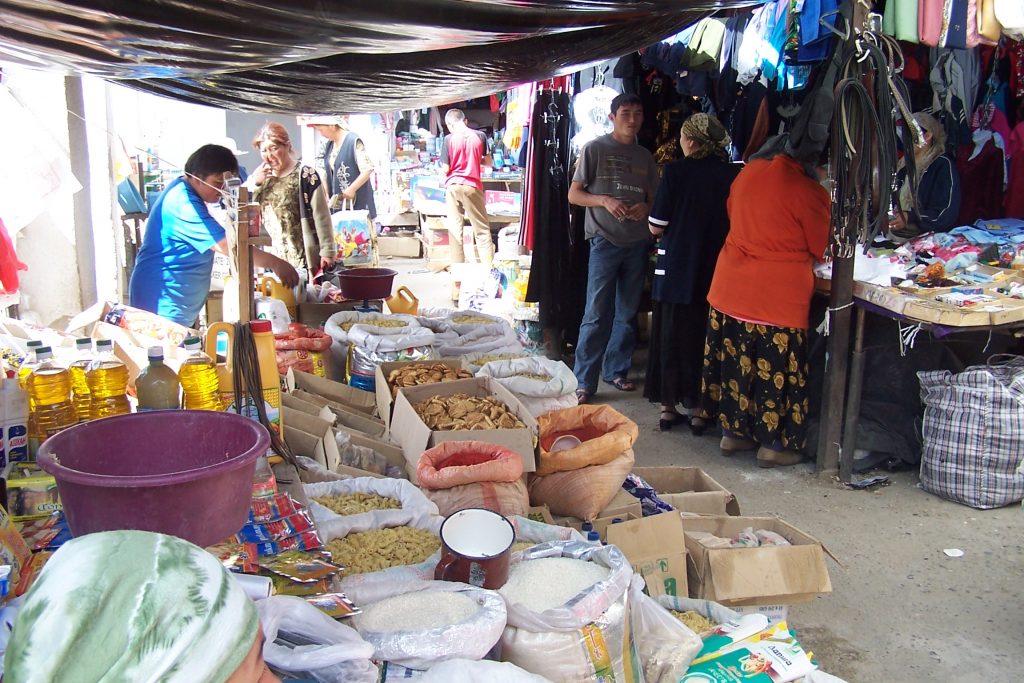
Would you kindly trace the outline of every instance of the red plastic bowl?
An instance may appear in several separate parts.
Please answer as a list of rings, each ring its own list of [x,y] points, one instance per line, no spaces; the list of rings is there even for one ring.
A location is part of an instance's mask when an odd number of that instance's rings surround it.
[[[232,413],[205,411],[169,410],[117,416],[81,424],[54,435],[40,447],[37,458],[41,468],[54,476],[72,534],[78,536],[100,531],[130,529],[152,531],[177,536],[203,547],[217,543],[238,532],[247,520],[256,461],[270,446],[269,432],[257,421]]]
[[[339,283],[343,296],[347,299],[380,299],[389,297],[392,293],[393,281],[398,272],[387,268],[351,268],[338,274]]]

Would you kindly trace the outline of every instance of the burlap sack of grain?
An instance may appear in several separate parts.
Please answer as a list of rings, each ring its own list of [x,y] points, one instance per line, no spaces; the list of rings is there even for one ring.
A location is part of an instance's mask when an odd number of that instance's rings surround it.
[[[522,459],[518,454],[499,445],[477,441],[455,441],[442,443],[426,451],[421,455],[417,468],[417,480],[426,497],[436,504],[442,517],[466,508],[486,508],[507,516],[526,515],[530,506],[528,492],[522,476]]]
[[[558,472],[574,470],[589,466],[610,463],[632,447],[638,436],[637,424],[608,405],[582,405],[548,413],[538,417],[540,448],[540,454],[536,475],[543,476]],[[580,439],[580,445],[570,449],[554,452],[549,451],[555,440],[564,435],[571,435]]]
[[[529,496],[532,506],[547,505],[552,514],[576,517],[583,520],[592,520],[609,504],[621,488],[623,481],[632,469],[635,460],[633,450],[629,448],[607,464],[594,465],[575,470],[558,472],[544,476],[531,476],[529,482]]]

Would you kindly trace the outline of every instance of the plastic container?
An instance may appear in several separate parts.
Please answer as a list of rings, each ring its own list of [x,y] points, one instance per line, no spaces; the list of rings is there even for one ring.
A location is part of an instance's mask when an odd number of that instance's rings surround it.
[[[39,362],[28,377],[27,384],[33,410],[30,437],[37,444],[41,444],[57,433],[77,423],[77,418],[71,396],[71,379],[69,371],[53,362],[51,348],[43,346],[37,350],[36,357]]]
[[[163,362],[164,356],[162,347],[153,346],[148,348],[147,353],[149,365],[141,371],[136,380],[136,389],[138,401],[138,412],[142,412],[158,410],[173,410],[180,409],[180,383],[177,374]]]
[[[87,337],[75,339],[77,358],[69,367],[72,381],[73,402],[78,420],[83,421],[90,419],[90,408],[91,404],[89,387],[86,375],[89,364],[94,360],[92,339]]]
[[[29,409],[28,393],[22,388],[16,378],[4,378],[2,393],[0,397],[3,407],[3,439],[6,462],[26,462],[30,460],[28,439]]]
[[[124,363],[114,356],[112,340],[98,340],[97,345],[97,355],[89,364],[85,374],[89,392],[89,419],[98,419],[132,412],[127,397],[127,388],[129,380],[128,370]]]
[[[170,411],[130,414],[82,424],[54,436],[40,450],[38,458],[41,468],[55,477],[70,529],[75,536],[106,530],[137,529],[176,535],[203,547],[222,541],[238,531],[248,518],[256,459],[267,452],[270,441],[265,427],[238,415],[205,411]]]
[[[38,365],[38,361],[36,357],[37,350],[43,346],[43,341],[31,340],[26,343],[27,349],[25,357],[22,363],[19,367],[17,377],[22,388],[27,390],[27,379],[33,369]]]
[[[274,277],[265,276],[260,280],[259,289],[263,296],[279,300],[283,302],[292,321],[297,321],[298,317],[297,312],[295,295],[293,290],[285,286]]]
[[[408,287],[402,286],[396,290],[394,295],[386,299],[385,303],[391,314],[400,314],[417,315],[418,311],[419,301]]]
[[[392,291],[393,281],[398,272],[387,268],[352,268],[342,272],[338,276],[339,285],[343,295],[347,299],[365,300],[370,299],[382,299],[390,297]]]
[[[202,351],[202,341],[197,337],[188,337],[183,344],[188,355],[179,370],[178,374],[183,394],[183,407],[188,410],[202,410],[221,411],[223,407],[220,400],[218,378],[214,362],[207,354]]]
[[[254,338],[259,364],[265,411],[272,429],[280,434],[281,426],[280,414],[281,408],[280,376],[277,369],[276,354],[271,322],[266,320],[254,320],[249,323]],[[220,398],[225,411],[236,412],[233,384],[234,367],[232,362],[236,340],[234,326],[228,323],[216,323],[208,328],[206,342],[207,353],[212,348],[216,348],[217,338],[221,333],[227,336],[226,362],[217,364],[216,368],[219,384]],[[258,418],[254,405],[248,405],[241,412],[254,420]]]

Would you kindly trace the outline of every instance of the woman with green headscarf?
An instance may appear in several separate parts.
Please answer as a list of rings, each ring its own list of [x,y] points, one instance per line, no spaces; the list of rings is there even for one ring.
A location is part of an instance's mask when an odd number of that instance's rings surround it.
[[[898,205],[892,215],[889,226],[892,237],[905,241],[925,232],[947,232],[956,225],[961,202],[960,180],[953,158],[946,153],[946,133],[942,124],[930,114],[919,112],[912,115],[924,134],[920,145],[904,145],[914,153],[917,200],[915,204],[905,164],[901,160],[897,175]]]
[[[186,541],[166,535],[140,531],[113,531],[90,534],[70,541],[53,555],[24,599],[9,640],[4,659],[4,683],[136,683],[145,681],[175,683],[280,683],[263,662],[261,634],[256,609],[239,584],[213,555]]]
[[[649,227],[652,234],[660,238],[652,291],[654,306],[644,394],[650,401],[660,403],[659,428],[663,431],[686,419],[675,410],[678,403],[690,413],[698,407],[708,305],[707,296],[719,252],[730,228],[726,205],[731,185],[741,167],[729,162],[728,148],[732,140],[717,118],[698,112],[682,123],[679,143],[685,157],[666,166],[649,218]],[[699,434],[705,426],[700,417],[690,417],[691,429]]]

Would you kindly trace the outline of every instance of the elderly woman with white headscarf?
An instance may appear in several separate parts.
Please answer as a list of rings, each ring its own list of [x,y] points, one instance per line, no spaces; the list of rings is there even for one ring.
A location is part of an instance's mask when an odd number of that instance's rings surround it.
[[[261,634],[255,605],[213,555],[186,541],[166,535],[140,531],[111,531],[91,534],[69,541],[51,558],[28,593],[16,619],[4,659],[4,683],[102,683],[156,681],[171,683],[280,683],[263,662]]]
[[[946,133],[941,123],[929,114],[918,112],[913,115],[923,134],[922,144],[913,146],[917,192],[917,201],[915,205],[906,166],[902,162],[897,174],[898,204],[889,225],[893,237],[905,240],[926,232],[946,232],[956,226],[961,200],[960,181],[954,160],[946,152]]]

